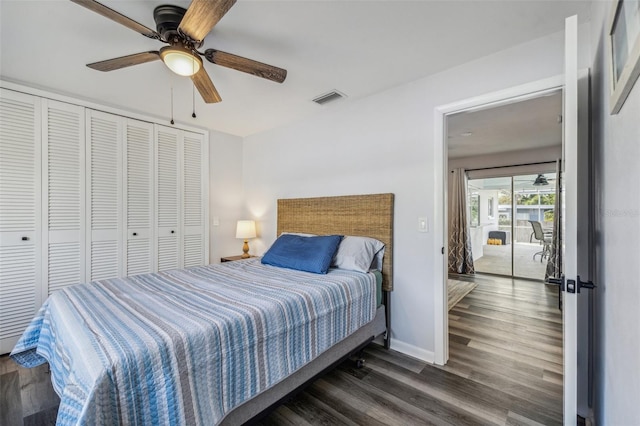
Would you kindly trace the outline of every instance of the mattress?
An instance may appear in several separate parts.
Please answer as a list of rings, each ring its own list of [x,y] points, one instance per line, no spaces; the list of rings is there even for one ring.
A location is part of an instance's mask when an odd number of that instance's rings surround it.
[[[262,265],[257,258],[244,261],[101,281],[65,288],[53,294],[45,303],[12,352],[12,357],[23,366],[34,366],[46,361],[50,363],[54,388],[61,398],[57,424],[216,424],[235,407],[268,389],[371,321],[376,313],[376,275],[333,269],[326,276]]]

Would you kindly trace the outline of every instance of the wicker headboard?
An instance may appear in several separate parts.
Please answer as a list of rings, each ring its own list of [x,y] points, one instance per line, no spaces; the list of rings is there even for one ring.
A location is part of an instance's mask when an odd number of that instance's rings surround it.
[[[394,194],[383,194],[287,199],[279,199],[277,209],[278,220],[277,227],[277,236],[284,232],[296,232],[323,235],[335,234],[344,235],[365,236],[375,238],[385,243],[385,254],[383,264],[383,290],[389,291],[393,290],[393,228]]]

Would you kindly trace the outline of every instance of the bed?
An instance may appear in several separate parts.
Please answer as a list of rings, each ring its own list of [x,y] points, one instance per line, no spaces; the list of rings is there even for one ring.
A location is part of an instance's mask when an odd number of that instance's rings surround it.
[[[61,398],[58,420],[60,424],[239,424],[257,419],[301,386],[363,347],[377,336],[383,335],[388,346],[388,309],[376,303],[376,274],[387,304],[392,286],[392,252],[393,194],[278,200],[278,235],[285,233],[333,234],[372,237],[386,243],[382,274],[356,272],[342,269],[332,269],[326,274],[316,274],[266,265],[257,259],[108,280],[70,287],[55,293],[48,299],[13,351],[12,356],[24,366],[34,366],[46,361],[50,363],[54,388]]]

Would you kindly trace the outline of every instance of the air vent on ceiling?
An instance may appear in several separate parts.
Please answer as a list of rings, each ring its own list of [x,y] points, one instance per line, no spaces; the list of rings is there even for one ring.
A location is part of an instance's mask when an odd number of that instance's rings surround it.
[[[347,96],[335,90],[334,90],[319,96],[312,100],[319,105],[323,105],[330,102],[340,99],[344,98]]]

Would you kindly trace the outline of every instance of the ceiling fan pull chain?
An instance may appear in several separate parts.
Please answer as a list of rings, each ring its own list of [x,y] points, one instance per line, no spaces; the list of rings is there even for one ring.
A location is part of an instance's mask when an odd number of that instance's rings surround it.
[[[176,124],[174,123],[173,106],[173,87],[171,87],[171,117],[170,124],[172,125]]]
[[[195,84],[192,83],[192,97],[193,107],[192,118],[196,119],[195,104]],[[192,58],[193,67],[195,68],[195,59]]]
[[[192,85],[192,90],[193,108],[192,116],[195,120],[196,117],[195,106],[195,85]]]

